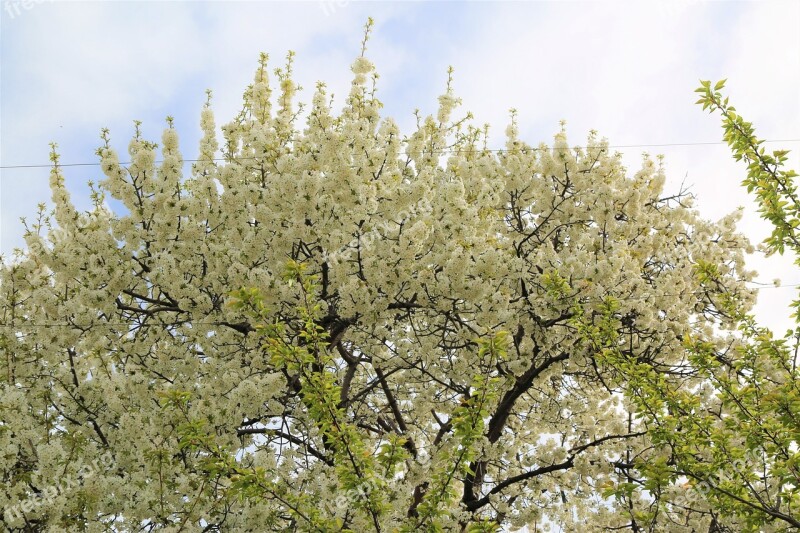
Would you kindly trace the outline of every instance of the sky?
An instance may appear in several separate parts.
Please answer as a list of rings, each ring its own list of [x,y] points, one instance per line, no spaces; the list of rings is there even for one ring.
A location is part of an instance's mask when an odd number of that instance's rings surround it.
[[[767,144],[770,149],[791,149],[789,166],[800,169],[800,0],[692,1],[371,2],[324,0],[308,2],[163,2],[0,0],[0,167],[48,164],[49,142],[58,142],[62,163],[96,163],[100,128],[109,127],[113,146],[124,155],[136,120],[141,120],[144,135],[157,141],[168,115],[174,116],[185,158],[196,156],[200,113],[207,89],[213,90],[217,124],[228,122],[240,108],[242,92],[252,79],[261,50],[270,53],[272,66],[281,66],[288,50],[296,51],[295,76],[305,88],[299,99],[309,101],[316,81],[324,81],[341,102],[351,79],[350,64],[359,53],[363,25],[371,15],[376,23],[367,51],[381,76],[378,89],[385,116],[392,116],[407,134],[414,123],[413,110],[432,114],[445,87],[448,66],[454,67],[454,89],[479,124],[490,123],[495,146],[501,147],[511,108],[517,109],[521,138],[532,145],[551,141],[564,119],[572,145],[581,145],[592,128],[620,148],[631,174],[637,169],[643,152],[664,155],[668,174],[667,190],[675,193],[684,182],[697,197],[696,206],[706,218],[716,220],[741,206],[745,209],[739,228],[758,243],[770,232],[741,184],[745,167],[733,161],[725,144],[714,144],[721,140],[720,118],[703,113],[694,103],[699,79],[728,79],[727,90],[740,113],[755,124],[759,138],[785,141]],[[49,201],[48,168],[0,168],[0,255],[23,245],[20,217],[35,215],[37,203]],[[780,277],[785,286],[760,289],[756,313],[761,322],[780,332],[791,326],[787,304],[796,297],[800,274],[790,258],[754,256],[749,263],[764,284]],[[103,179],[98,166],[66,167],[67,184],[78,207],[88,207],[88,181]]]

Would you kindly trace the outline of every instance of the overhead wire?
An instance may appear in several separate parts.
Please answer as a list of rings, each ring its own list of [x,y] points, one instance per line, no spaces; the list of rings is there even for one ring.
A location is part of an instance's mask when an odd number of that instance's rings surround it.
[[[643,148],[654,148],[688,146],[726,145],[727,143],[720,141],[710,141],[708,142],[680,142],[666,143],[609,145],[608,149]],[[441,154],[468,153],[504,153],[513,151],[508,149],[457,149],[423,150],[424,153]],[[522,147],[515,149],[523,152],[530,151],[548,151],[556,149],[570,150],[595,148],[598,146],[574,146],[559,148],[549,147]],[[53,168],[53,163],[45,164],[30,164],[0,165],[1,170],[33,168]],[[58,163],[58,168],[69,167],[94,166],[102,166],[101,162],[79,162],[77,163]],[[778,139],[764,140],[763,143],[795,143],[800,142],[800,138],[796,139]],[[234,157],[235,161],[258,159],[259,156]],[[208,159],[182,159],[182,163],[191,163],[203,161],[208,161]],[[230,161],[230,158],[220,157],[209,159],[215,162]],[[118,163],[122,165],[131,165],[130,161]],[[399,155],[410,155],[406,152],[399,151]],[[155,164],[162,164],[164,160],[156,160]]]
[[[0,329],[37,328],[72,327],[80,328],[101,326],[112,327],[147,327],[174,326],[180,324],[138,324],[127,322],[97,322],[92,324],[83,325],[72,323],[26,323],[22,325],[0,324]],[[610,149],[635,148],[656,148],[686,146],[700,146],[723,145],[728,143],[717,141],[708,142],[683,142],[639,144],[609,145],[605,147]],[[464,153],[504,153],[512,151],[508,149],[490,149],[458,149],[424,150],[425,153],[445,154]],[[764,289],[786,289],[800,287],[800,283],[778,285],[756,282],[750,282],[763,286],[747,288],[757,291]],[[5,170],[35,168],[53,168],[53,163],[46,164],[34,164],[0,165],[0,169]],[[59,168],[67,167],[100,166],[101,162],[81,162],[77,163],[58,163]],[[522,147],[515,149],[523,152],[530,151],[550,151],[559,148],[551,147]],[[762,143],[800,143],[800,139],[769,139]],[[201,325],[224,326],[223,322],[191,321],[186,322],[195,325]],[[627,301],[647,299],[651,296],[642,296],[638,297],[614,297],[618,300]],[[573,146],[561,148],[565,150],[586,149],[594,148],[597,146]],[[235,157],[235,161],[258,159],[258,156]],[[209,159],[183,159],[181,163],[191,163],[203,161]],[[211,161],[218,162],[230,161],[232,158],[211,158]],[[120,165],[131,165],[130,161],[118,163]],[[157,164],[163,163],[163,160],[156,160]],[[400,155],[410,155],[401,151]],[[593,300],[603,300],[596,296]]]

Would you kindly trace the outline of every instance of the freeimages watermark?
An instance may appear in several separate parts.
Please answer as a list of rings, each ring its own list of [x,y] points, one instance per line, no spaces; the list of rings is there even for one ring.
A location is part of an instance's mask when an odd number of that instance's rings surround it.
[[[323,261],[330,263],[344,262],[349,260],[360,250],[370,247],[373,242],[382,238],[384,234],[396,229],[395,226],[406,223],[413,218],[428,214],[433,211],[433,206],[427,198],[423,197],[418,203],[407,210],[400,211],[394,219],[400,220],[400,223],[390,220],[381,221],[371,230],[352,239],[345,246],[335,251],[323,253]]]
[[[695,502],[704,499],[723,481],[732,481],[729,475],[724,471],[715,475],[709,476],[708,480],[703,480],[696,484],[686,487],[687,490],[672,501],[675,505],[686,507]],[[747,451],[743,457],[731,462],[730,465],[735,472],[744,472],[753,464],[758,462],[763,454],[763,450],[756,448]]]
[[[383,490],[384,486],[377,480],[366,478],[361,481],[358,485],[346,491],[339,492],[336,497],[328,501],[324,504],[327,512],[333,515],[344,509],[349,509],[357,502],[364,502],[368,500],[371,494]],[[423,468],[428,467],[434,458],[429,455],[423,455],[416,458],[415,461],[418,467]]]
[[[366,479],[357,486],[345,492],[340,493],[332,500],[328,501],[325,505],[329,513],[336,514],[336,510],[350,508],[355,502],[368,500],[370,494],[380,489],[379,485],[370,479]]]
[[[10,19],[13,19],[32,9],[37,5],[44,3],[46,1],[52,2],[55,0],[4,0],[4,4],[3,9],[8,15]]]
[[[338,9],[342,9],[346,7],[350,3],[349,0],[321,0],[319,3],[321,9],[326,16],[330,16],[335,13]]]
[[[76,473],[72,474],[67,474],[60,478],[58,484],[48,486],[34,494],[12,506],[8,507],[4,510],[4,517],[8,522],[22,520],[26,514],[45,505],[51,505],[56,497],[70,492],[78,488],[83,481],[95,475],[100,471],[110,468],[113,464],[113,456],[109,450],[89,464],[81,464]]]

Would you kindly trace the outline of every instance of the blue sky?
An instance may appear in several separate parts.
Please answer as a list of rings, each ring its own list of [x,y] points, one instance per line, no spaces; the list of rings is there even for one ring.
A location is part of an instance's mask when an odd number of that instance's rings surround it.
[[[693,104],[697,79],[729,78],[728,89],[740,112],[754,122],[762,139],[800,139],[800,2],[771,0],[741,2],[684,0],[635,2],[583,1],[390,3],[329,1],[297,2],[90,2],[0,0],[0,160],[3,166],[48,163],[48,142],[58,142],[63,163],[94,162],[101,127],[109,127],[114,146],[124,154],[134,119],[142,120],[145,135],[158,139],[167,114],[175,117],[185,158],[195,157],[200,108],[207,88],[212,89],[218,124],[230,120],[239,108],[241,93],[252,78],[260,50],[270,53],[273,66],[281,66],[287,50],[296,50],[296,74],[305,89],[299,99],[309,99],[316,80],[324,80],[336,95],[345,95],[350,78],[349,65],[360,49],[361,28],[369,15],[377,21],[368,52],[380,72],[379,93],[388,114],[409,132],[415,107],[432,113],[445,84],[447,66],[455,67],[455,90],[479,123],[490,122],[496,145],[501,146],[510,107],[518,108],[521,137],[531,144],[550,141],[564,118],[573,144],[582,144],[589,129],[596,129],[615,146],[719,141],[721,133],[717,117],[709,117]],[[746,207],[741,229],[758,242],[768,232],[739,183],[745,174],[723,145],[623,148],[629,168],[635,171],[643,151],[665,154],[670,180],[667,187],[676,190],[684,178],[698,198],[696,207],[709,218],[717,219],[739,206]],[[0,169],[0,254],[22,245],[20,217],[33,214],[37,203],[48,200],[48,168]],[[760,290],[758,316],[779,329],[788,326],[786,306],[796,292],[790,289]],[[779,276],[786,283],[800,282],[800,276],[788,258],[753,258],[752,264],[765,282]],[[87,205],[87,181],[102,178],[99,167],[68,167],[67,182],[79,207]],[[791,164],[800,168],[800,142],[769,145],[793,149]]]

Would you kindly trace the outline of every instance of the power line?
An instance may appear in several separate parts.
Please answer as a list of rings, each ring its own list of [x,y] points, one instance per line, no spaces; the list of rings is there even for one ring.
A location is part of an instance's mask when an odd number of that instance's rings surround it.
[[[653,148],[687,146],[727,145],[727,143],[718,141],[710,142],[695,142],[615,145],[608,146],[609,149],[636,148]],[[424,153],[442,154],[465,153],[500,153],[511,152],[507,149],[444,149],[429,151],[423,150]],[[0,165],[0,169],[49,168],[53,167],[53,163],[43,164]],[[102,166],[100,162],[83,162],[81,163],[58,163],[60,167]],[[543,148],[537,147],[517,148],[520,152],[537,151],[549,151],[558,148],[550,147]],[[800,142],[800,138],[796,139],[787,139],[765,140],[762,143],[795,143]],[[566,150],[595,148],[597,146],[574,146],[561,149]],[[259,159],[257,156],[235,157],[235,161]],[[204,161],[200,159],[183,159],[181,163],[190,163]],[[228,158],[211,158],[210,161],[218,162],[231,160]],[[118,163],[122,165],[131,165],[130,161]],[[406,152],[400,151],[400,155],[410,155]],[[156,160],[157,164],[163,163],[163,160]]]
[[[752,283],[758,283],[765,286],[757,287],[748,287],[752,290],[773,289],[795,288],[800,287],[800,283],[794,284],[788,284],[784,285],[782,284],[778,285],[770,284],[762,284],[758,282],[749,282]]]

